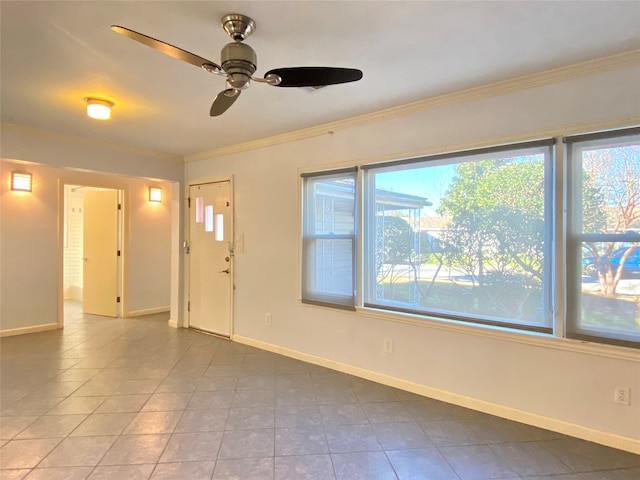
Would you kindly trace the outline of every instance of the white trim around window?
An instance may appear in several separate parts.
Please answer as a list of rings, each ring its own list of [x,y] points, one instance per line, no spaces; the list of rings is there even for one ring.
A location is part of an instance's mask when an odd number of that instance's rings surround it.
[[[640,276],[634,277],[635,260],[631,256],[640,234],[640,209],[625,230],[582,231],[582,206],[585,165],[578,168],[577,154],[595,145],[607,155],[624,146],[631,148],[630,168],[640,170],[640,128],[562,138],[562,134],[546,139],[412,158],[372,163],[326,171],[301,173],[303,200],[303,227],[302,302],[350,309],[370,317],[507,338],[516,341],[636,360],[640,339],[640,293]],[[611,264],[626,251],[625,284],[614,301],[583,273],[584,256],[576,253],[575,243],[608,244],[612,247],[601,252]],[[349,186],[348,200],[349,216],[330,219],[330,210],[318,210],[317,200],[324,194],[315,187],[326,181]],[[601,206],[592,212],[602,222],[610,222],[614,206],[599,183],[591,203],[600,198]],[[590,328],[584,328],[584,302],[617,310],[610,325],[606,315],[590,315]],[[311,245],[330,244],[335,247],[342,241],[342,248],[332,250],[334,256],[310,255]],[[327,213],[326,224],[338,220],[343,229],[318,227],[318,212]],[[605,165],[605,157],[591,158],[588,167],[598,173],[596,165]],[[621,162],[610,158],[608,166],[599,167],[602,181],[608,168],[613,168]],[[346,218],[354,222],[353,230],[344,228]],[[640,182],[640,175],[633,174],[626,180]],[[345,261],[351,255],[351,270],[341,263]],[[317,266],[322,265],[322,275],[318,276]]]

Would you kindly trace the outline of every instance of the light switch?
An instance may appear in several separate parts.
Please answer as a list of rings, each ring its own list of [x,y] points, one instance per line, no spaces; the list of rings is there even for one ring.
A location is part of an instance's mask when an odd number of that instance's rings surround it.
[[[240,233],[236,235],[235,246],[234,250],[235,254],[243,254],[244,252],[244,233]]]

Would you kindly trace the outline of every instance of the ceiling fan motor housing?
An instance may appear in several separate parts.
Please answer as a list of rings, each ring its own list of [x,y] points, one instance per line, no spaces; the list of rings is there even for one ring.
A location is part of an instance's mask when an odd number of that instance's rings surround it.
[[[230,86],[235,89],[244,89],[248,87],[251,77],[256,70],[257,58],[255,52],[249,45],[235,41],[224,46],[221,52],[221,65],[223,69],[228,75],[227,80]]]

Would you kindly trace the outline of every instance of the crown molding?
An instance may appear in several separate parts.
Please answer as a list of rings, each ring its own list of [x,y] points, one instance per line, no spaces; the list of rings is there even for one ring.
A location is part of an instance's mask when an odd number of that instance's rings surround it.
[[[183,161],[188,162],[197,161],[229,155],[314,137],[324,135],[335,131],[397,118],[425,111],[501,95],[560,82],[576,78],[638,65],[640,64],[640,48],[618,54],[504,80],[445,94],[406,104],[362,115],[299,130],[239,144],[219,148],[185,156]]]

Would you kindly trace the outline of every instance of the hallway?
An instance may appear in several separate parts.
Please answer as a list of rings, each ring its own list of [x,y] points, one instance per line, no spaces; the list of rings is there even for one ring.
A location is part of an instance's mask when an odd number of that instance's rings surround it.
[[[380,479],[477,480],[498,478],[540,480],[631,480],[640,478],[640,456],[616,450],[436,401],[299,361],[185,329],[167,327],[167,313],[122,320],[83,314],[77,305],[67,308],[65,329],[1,339],[1,479],[188,479],[369,480]]]

